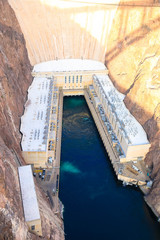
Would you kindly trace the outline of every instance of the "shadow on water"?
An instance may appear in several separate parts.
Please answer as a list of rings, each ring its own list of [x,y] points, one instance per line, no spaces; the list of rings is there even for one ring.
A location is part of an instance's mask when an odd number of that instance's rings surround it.
[[[109,159],[86,103],[83,97],[69,97],[64,99],[63,124],[62,140],[61,163],[60,190],[60,198],[64,205],[64,224],[66,236],[66,240],[114,240],[118,239],[133,240],[160,240],[160,230],[155,218],[143,199],[143,195],[138,188],[130,187],[123,187],[121,182],[117,181],[116,177]]]

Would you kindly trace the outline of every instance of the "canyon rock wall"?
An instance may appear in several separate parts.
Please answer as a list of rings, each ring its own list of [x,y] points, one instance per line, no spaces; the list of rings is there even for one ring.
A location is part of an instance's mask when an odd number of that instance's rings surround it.
[[[108,44],[108,38],[115,12],[116,12],[118,0],[106,1],[107,0],[94,1],[96,0],[90,1],[89,0],[83,1],[68,1],[54,0],[56,1],[48,0],[9,0],[10,3],[15,12],[25,38],[29,57],[32,65],[45,61],[53,60],[59,58],[59,59],[70,58],[80,58],[98,60],[104,62],[105,54]],[[110,5],[106,4],[96,4],[96,2],[101,3],[110,3]]]
[[[17,168],[19,165],[19,161],[23,164],[23,160],[21,157],[20,141],[21,137],[19,130],[20,122],[20,118],[23,113],[23,107],[26,100],[27,90],[32,81],[31,72],[32,68],[29,61],[24,38],[17,20],[13,11],[6,0],[0,0],[0,239],[18,240],[33,239],[38,239],[40,238],[28,232],[27,226],[24,220],[20,189]],[[63,235],[63,231],[61,231],[61,222],[53,213],[45,196],[41,193],[39,189],[37,188],[39,199],[40,212],[42,220],[42,226],[44,237],[43,239],[64,239]]]
[[[160,213],[160,191],[159,193],[160,185],[160,5],[154,4],[152,1],[148,2],[149,7],[137,6],[120,6],[117,10],[109,37],[108,43],[109,47],[106,53],[105,61],[114,84],[117,88],[119,90],[126,95],[125,100],[125,104],[130,111],[142,125],[146,131],[151,144],[150,150],[146,157],[145,162],[151,169],[151,177],[154,181],[153,186],[150,192],[146,197],[146,200],[153,210],[159,217]]]

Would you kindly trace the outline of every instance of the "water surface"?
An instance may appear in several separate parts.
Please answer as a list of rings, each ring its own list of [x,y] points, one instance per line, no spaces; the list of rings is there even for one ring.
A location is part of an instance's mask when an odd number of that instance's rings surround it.
[[[123,187],[121,183],[116,178],[111,164],[93,120],[86,103],[83,97],[64,97],[63,123],[61,161],[60,188],[60,198],[64,205],[64,224],[66,236],[65,237],[66,240],[160,240],[160,227],[154,216],[144,201],[142,193],[135,188],[131,187]]]

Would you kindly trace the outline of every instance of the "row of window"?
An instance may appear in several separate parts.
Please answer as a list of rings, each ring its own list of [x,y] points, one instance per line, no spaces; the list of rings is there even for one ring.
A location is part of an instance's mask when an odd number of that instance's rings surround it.
[[[68,78],[68,82],[71,83],[71,80],[73,84],[75,81],[75,76],[69,76]],[[77,84],[79,79],[80,81],[81,84],[82,82],[82,75],[80,75],[80,80],[78,75],[77,74],[76,78],[76,82]],[[65,83],[67,83],[67,76],[65,76]]]
[[[70,87],[69,85],[69,90],[70,88],[73,89],[74,89],[74,86],[72,86]],[[76,88],[80,87],[81,88],[82,88],[81,84],[80,86],[77,86],[76,84]],[[64,88],[68,88],[68,87],[64,86]]]

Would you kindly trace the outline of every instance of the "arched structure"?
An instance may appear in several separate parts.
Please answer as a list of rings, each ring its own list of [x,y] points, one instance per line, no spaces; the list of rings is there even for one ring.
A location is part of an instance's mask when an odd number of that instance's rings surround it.
[[[112,23],[120,0],[99,0],[101,1],[94,0],[90,1],[74,0],[70,1],[54,0],[8,0],[15,12],[25,38],[29,57],[31,64],[34,65],[38,63],[55,59],[66,59],[70,58],[77,59],[92,59],[104,62],[108,39]]]

